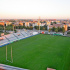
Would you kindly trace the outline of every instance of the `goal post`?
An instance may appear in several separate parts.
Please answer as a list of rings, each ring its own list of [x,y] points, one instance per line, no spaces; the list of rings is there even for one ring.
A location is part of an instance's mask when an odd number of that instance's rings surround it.
[[[13,63],[13,57],[12,52],[13,54],[12,49],[12,45],[11,48],[11,60],[8,60],[7,56],[8,58],[7,48],[7,44],[6,46],[6,61],[9,62]]]
[[[13,64],[13,60],[12,49],[12,45],[11,47],[11,61]]]
[[[6,62],[7,60],[7,45],[6,47]]]

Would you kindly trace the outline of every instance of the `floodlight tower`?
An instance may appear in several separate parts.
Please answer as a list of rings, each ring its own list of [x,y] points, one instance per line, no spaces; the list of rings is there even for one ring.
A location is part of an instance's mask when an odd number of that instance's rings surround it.
[[[47,29],[47,20],[46,22],[46,31]]]
[[[5,22],[4,24],[4,34],[5,32]]]
[[[16,24],[17,23],[17,19],[15,19]],[[16,26],[15,24],[15,28],[16,30]]]
[[[38,20],[39,30],[39,34],[40,32],[40,15]]]
[[[69,19],[67,19],[67,23],[69,23]]]
[[[13,25],[13,34],[14,32],[14,23]]]
[[[33,24],[33,31],[34,29],[34,22]]]

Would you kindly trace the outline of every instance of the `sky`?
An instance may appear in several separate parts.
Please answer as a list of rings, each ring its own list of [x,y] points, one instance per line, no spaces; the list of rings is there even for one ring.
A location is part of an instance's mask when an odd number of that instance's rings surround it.
[[[43,19],[70,19],[70,0],[0,0],[0,19],[38,19],[39,17]]]

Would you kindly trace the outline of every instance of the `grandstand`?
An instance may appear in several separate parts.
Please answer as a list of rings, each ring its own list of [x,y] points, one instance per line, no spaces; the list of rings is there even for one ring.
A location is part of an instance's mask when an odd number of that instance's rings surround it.
[[[17,33],[13,33],[13,34],[16,38],[21,39],[25,37],[26,36],[24,36],[19,32]]]
[[[0,46],[5,45],[3,44],[8,44],[9,42],[5,37],[5,36],[0,37],[3,39],[1,40],[0,41]]]
[[[12,42],[20,40],[33,35],[35,33],[30,31],[25,32],[27,31],[22,31],[20,32],[14,33],[2,36],[1,38],[0,36],[0,47],[1,47],[8,44],[12,43]],[[38,34],[38,33],[37,32],[37,34]]]
[[[20,32],[26,37],[30,36],[25,32]]]
[[[21,68],[8,65],[2,64],[0,64],[0,70],[29,70],[27,69]]]
[[[7,34],[9,35],[5,35],[6,39],[10,42],[17,41],[19,39],[17,38],[12,34]]]

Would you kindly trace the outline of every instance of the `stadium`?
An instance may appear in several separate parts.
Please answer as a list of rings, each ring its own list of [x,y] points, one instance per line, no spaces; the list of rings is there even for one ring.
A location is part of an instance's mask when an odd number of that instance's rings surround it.
[[[15,69],[17,68],[13,69],[13,68],[10,70],[70,70],[70,48],[69,44],[70,46],[70,41],[69,37],[57,36],[50,35],[46,34],[40,34],[37,32],[26,31],[22,31],[22,32],[15,33],[6,35],[1,37],[0,40],[0,61],[1,65],[0,66],[3,68],[7,67],[2,65],[7,65],[17,67],[22,68],[24,69]],[[49,69],[49,68],[53,68],[54,69]]]

